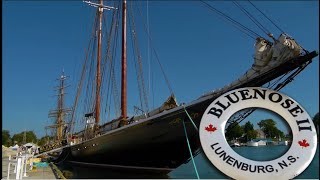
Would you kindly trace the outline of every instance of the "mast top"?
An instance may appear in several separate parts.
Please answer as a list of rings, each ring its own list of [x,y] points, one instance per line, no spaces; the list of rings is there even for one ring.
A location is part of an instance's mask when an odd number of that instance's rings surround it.
[[[99,7],[99,10],[100,8],[103,12],[103,9],[109,10],[113,9],[116,10],[117,8],[110,6],[103,5],[102,0],[100,4],[89,1],[82,1],[84,2],[91,6],[95,7]]]

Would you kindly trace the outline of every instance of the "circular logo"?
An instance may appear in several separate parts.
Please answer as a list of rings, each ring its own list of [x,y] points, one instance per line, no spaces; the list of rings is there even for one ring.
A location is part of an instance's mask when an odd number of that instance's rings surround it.
[[[315,154],[317,146],[317,137],[315,127],[308,113],[293,99],[279,92],[264,88],[249,87],[251,88],[242,88],[227,92],[216,99],[210,104],[204,113],[201,120],[199,133],[202,147],[206,155],[213,165],[217,167],[222,172],[234,179],[270,179],[274,180],[279,179],[291,179],[303,172],[311,162]],[[256,161],[245,158],[236,153],[228,144],[225,138],[225,126],[230,117],[237,112],[247,108],[262,108],[270,110],[278,114],[288,122],[292,132],[292,144],[288,151],[279,158],[269,161]]]

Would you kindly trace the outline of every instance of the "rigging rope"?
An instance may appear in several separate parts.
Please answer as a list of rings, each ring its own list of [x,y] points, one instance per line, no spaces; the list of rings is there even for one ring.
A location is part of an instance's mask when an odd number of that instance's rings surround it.
[[[96,78],[95,80],[93,73],[95,58],[95,50],[97,45],[96,40],[97,40],[96,36],[94,37],[93,48],[91,52],[91,62],[90,64],[88,76],[86,90],[86,94],[85,99],[86,103],[84,104],[84,108],[86,112],[92,112],[94,108],[94,103],[92,103],[96,94],[92,92],[94,92],[95,86],[93,82],[95,82]],[[89,91],[90,85],[89,83],[92,83],[91,87],[91,91]],[[96,29],[94,30],[97,30],[97,26]],[[91,108],[90,106],[91,104]]]
[[[248,18],[249,16],[249,18],[253,23],[257,25],[258,28],[262,30],[265,34],[269,36],[270,32],[271,31],[269,31],[255,18],[242,6],[240,5],[241,4],[235,1],[232,2],[235,4]]]
[[[272,88],[273,87],[281,81],[288,73],[289,72],[285,73],[284,75],[281,75],[283,76],[279,78],[275,81],[273,83],[269,82],[269,84],[265,87],[270,88]]]
[[[116,54],[116,49],[118,46],[118,34],[120,14],[119,11],[113,11],[112,19],[111,24],[112,24],[107,39],[107,50],[106,55],[104,61],[105,61],[105,65],[103,69],[103,75],[109,77],[106,84],[107,88],[106,93],[107,93],[106,97],[105,106],[105,112],[108,111],[110,115],[111,94],[112,95],[113,95],[114,104],[114,108],[116,116],[120,116],[120,100],[117,86],[116,81],[116,77],[114,72],[115,66],[115,61],[114,61]],[[117,7],[119,10],[120,8],[120,3],[115,2],[113,7]],[[106,69],[106,67],[108,71],[109,72],[105,73]],[[107,67],[108,64],[108,69]]]
[[[266,18],[277,28],[279,28],[277,29],[283,33],[285,32],[269,18],[268,17],[268,16],[259,9],[249,0],[247,1],[257,10]]]
[[[140,106],[143,110],[144,109],[143,106],[143,102],[141,92],[141,86],[139,82],[139,78],[137,66],[135,62],[136,62],[136,54],[134,48],[132,49],[133,51],[134,56],[133,60],[134,58],[134,63],[137,76],[136,74],[136,76],[138,84],[139,94],[140,102]],[[134,45],[133,41],[131,41],[132,45],[133,48],[134,46]],[[130,30],[132,33],[131,27],[130,25]],[[142,110],[143,113],[146,111]],[[130,18],[128,18],[129,20],[130,22]]]
[[[75,126],[73,126],[75,119],[75,113],[77,109],[78,101],[81,93],[83,81],[85,77],[86,64],[87,64],[89,54],[91,45],[92,43],[92,37],[94,37],[95,33],[94,29],[95,29],[97,19],[96,18],[94,24],[93,22],[92,34],[91,38],[90,38],[88,47],[86,52],[83,68],[82,66],[82,70],[80,80],[77,87],[77,92],[72,111],[71,121],[68,127],[67,133],[68,132],[74,133]]]
[[[153,71],[151,70],[152,64],[152,52],[150,55],[150,40],[151,39],[147,38],[147,51],[148,69],[148,90],[149,102],[151,101],[150,99],[152,96],[152,110],[154,107],[154,86],[153,75]],[[147,34],[150,34],[149,17],[149,0],[147,0],[147,17],[146,28]],[[142,4],[140,1],[139,13],[140,11],[140,17],[141,15],[140,6],[142,10]]]
[[[90,58],[89,57],[90,64],[88,61],[88,66],[84,67],[86,68],[85,71],[87,72],[89,67],[89,72],[87,76],[85,77],[84,82],[84,86],[86,83],[86,88],[84,92],[82,92],[86,94],[83,99],[83,105],[82,110],[86,112],[84,113],[92,112],[94,107],[92,102],[94,97],[92,96],[96,94],[94,93],[92,93],[94,88],[92,85],[91,87],[89,83],[93,81],[92,78],[93,78],[92,73],[91,74],[94,64],[94,58],[95,58],[94,54],[96,47],[96,33],[93,37],[93,40]],[[98,12],[96,13],[95,22],[96,22],[94,32],[98,31],[97,30],[98,20]],[[86,122],[84,117],[82,125],[85,126]],[[91,93],[90,90],[90,86],[91,88]],[[91,108],[90,106],[91,104]]]
[[[109,33],[110,34],[106,37],[107,39],[107,50],[106,55],[104,59],[104,65],[102,73],[103,73],[103,78],[108,75],[108,79],[107,83],[104,83],[107,88],[107,90],[103,92],[107,93],[105,102],[106,102],[105,108],[105,112],[109,111],[109,113],[108,117],[110,114],[111,94],[113,94],[114,104],[114,105],[116,116],[120,115],[119,111],[120,107],[119,96],[116,83],[112,81],[115,81],[114,67],[114,62],[115,50],[118,44],[118,25],[117,25],[119,21],[119,11],[113,11],[113,13],[111,23],[111,27]],[[119,4],[115,4],[117,3],[115,1],[114,7],[118,7],[119,10]],[[105,73],[107,66],[108,64],[108,73]],[[113,43],[110,42],[113,40]],[[109,102],[109,98],[110,96],[110,100]]]
[[[182,105],[184,110],[188,117],[191,122],[196,130],[199,131],[197,127],[189,114],[186,109],[184,105]]]
[[[245,26],[240,23],[224,13],[213,7],[213,6],[206,2],[202,0],[199,0],[204,4],[212,11],[216,13],[226,19],[233,23],[237,29],[244,33],[250,37],[254,39],[256,39],[256,37],[263,37],[261,36],[252,30]],[[241,28],[243,29],[240,29]]]
[[[131,24],[130,29],[132,28],[131,33],[132,31],[132,36],[130,37],[134,40],[132,41],[133,47],[133,52],[136,56],[138,58],[134,58],[136,63],[135,64],[137,75],[138,84],[140,97],[141,104],[141,108],[145,111],[143,112],[147,112],[149,111],[148,102],[148,98],[145,87],[143,72],[141,55],[138,44],[138,39],[135,27],[135,23],[134,19],[132,3],[131,3],[129,7],[130,7],[130,12],[129,21]]]
[[[118,86],[116,82],[115,68],[116,66],[115,61],[111,61],[113,62],[111,67],[112,88],[112,92],[115,106],[115,111],[118,118],[120,115],[120,109],[121,111],[120,102],[120,94],[118,90]],[[118,46],[118,42],[120,27],[119,29],[120,15],[121,13],[119,12],[116,20],[117,20],[115,25],[116,27],[116,31],[115,29],[116,34],[116,38],[114,38],[114,44],[115,44],[113,48],[113,59],[115,59],[116,53],[117,52],[116,50]],[[119,3],[118,8],[119,6],[118,10],[119,8],[120,10],[120,5],[123,3]],[[120,61],[119,62],[120,64]]]
[[[150,52],[150,42],[148,38],[147,41],[147,53],[148,69],[149,69],[148,74],[148,95],[150,99],[150,91],[151,87],[150,89],[151,83],[151,67]],[[149,35],[149,29],[150,31],[149,26],[149,0],[147,0],[147,16],[146,14],[147,18],[147,29]]]
[[[197,169],[195,162],[193,158],[192,152],[188,138],[188,137],[185,125],[184,120],[182,120],[183,124],[184,130],[185,133],[188,146],[190,155],[191,156],[193,165],[198,179],[200,179]],[[184,110],[188,117],[191,122],[196,130],[199,131],[197,127],[189,114],[186,109],[184,105],[184,104],[182,105]]]
[[[106,13],[103,14],[102,24],[103,28],[101,29],[105,30],[102,32],[102,38],[105,38],[106,46],[106,52],[104,58],[102,55],[101,68],[101,88],[100,92],[101,102],[104,102],[106,98],[107,100],[107,95],[104,94],[109,92],[105,90],[107,89],[109,88],[107,83],[104,83],[105,79],[105,70],[107,66],[108,53],[110,50],[110,45],[109,47],[110,40],[108,32]],[[102,117],[100,121],[103,125],[103,117],[106,117],[107,107],[104,107],[105,106],[101,107],[101,114],[100,116]],[[112,16],[111,20],[110,31],[111,31],[113,24],[112,20],[116,11],[112,11]],[[102,109],[104,108],[104,110]]]
[[[189,142],[188,135],[186,129],[185,123],[183,119],[182,121],[184,129],[184,131],[186,138],[187,143],[189,151],[192,161],[195,171],[196,175],[197,175],[197,179],[200,179],[197,169],[193,156],[191,147]]]
[[[145,30],[148,36],[149,41],[156,59],[160,67],[161,71],[163,75],[168,88],[172,96],[173,94],[174,96],[174,93],[171,85],[162,65],[158,56],[157,51],[156,52],[154,45],[153,47],[153,42],[151,37],[147,29],[148,29],[145,22],[143,18],[141,18],[143,21],[144,26],[144,30]],[[138,5],[138,10],[141,17],[143,17],[141,10]]]
[[[94,91],[94,87],[96,87],[90,82],[94,82],[96,81],[91,78],[95,78],[94,77],[92,72],[95,60],[96,38],[96,33],[93,38],[93,48],[91,51],[91,59],[90,57],[91,62],[89,66],[85,68],[89,68],[89,72],[86,81],[85,79],[86,85],[86,87],[84,101],[83,109],[85,110],[85,113],[92,112],[94,107],[93,101],[95,93],[91,93]],[[94,32],[97,32],[98,26],[98,11],[96,11],[96,15],[95,20],[96,23],[94,28]],[[91,91],[89,90],[91,87]]]
[[[293,81],[294,77],[295,77],[305,69],[311,62],[312,61],[309,61],[302,65],[291,74],[281,83],[277,84],[277,85],[274,89],[275,91],[279,91],[280,90],[288,84]],[[230,122],[228,122],[230,128],[236,127],[235,126],[240,123],[257,109],[259,108],[252,108],[247,110],[242,114],[238,115],[238,117],[232,118],[234,119]],[[286,74],[280,78],[281,80],[284,76],[285,77]],[[271,86],[275,86],[276,85],[275,83]],[[278,79],[277,83],[279,81]]]

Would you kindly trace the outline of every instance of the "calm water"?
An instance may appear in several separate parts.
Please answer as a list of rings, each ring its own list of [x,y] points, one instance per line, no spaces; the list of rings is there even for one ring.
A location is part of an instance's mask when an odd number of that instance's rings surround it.
[[[267,146],[263,147],[241,147],[233,148],[237,153],[247,158],[254,160],[258,160],[263,161],[275,159],[279,157],[286,152],[289,146]],[[207,160],[205,154],[201,153],[195,159],[195,164],[196,162],[198,172],[201,179],[229,179],[229,177],[225,175],[212,165],[210,161]],[[319,179],[319,144],[317,150],[317,151],[312,162],[306,170],[294,179]],[[190,162],[181,166],[174,171],[169,174],[169,178],[197,178],[193,166],[194,165]]]
[[[274,159],[279,157],[286,152],[289,147],[287,146],[268,146],[264,147],[243,147],[233,148],[237,153],[245,157],[250,159],[263,161]],[[73,178],[77,179],[83,178],[87,179],[110,178],[115,178],[120,177],[116,174],[112,174],[112,172],[106,172],[106,170],[100,169],[90,169],[83,167],[77,167],[73,166],[72,168],[69,167],[64,169],[63,171],[67,178]],[[197,166],[198,172],[201,179],[229,179],[229,177],[225,175],[218,170],[209,162],[204,154],[200,153],[199,155],[195,157],[195,162]],[[187,179],[196,179],[197,177],[194,170],[193,165],[190,160],[189,163],[181,165],[180,167],[170,173],[166,176],[162,177],[138,177],[141,178],[156,178]],[[301,174],[294,179],[319,179],[319,146],[318,146],[316,154],[313,160],[307,169]],[[121,178],[132,178],[130,176],[124,177],[121,174]]]

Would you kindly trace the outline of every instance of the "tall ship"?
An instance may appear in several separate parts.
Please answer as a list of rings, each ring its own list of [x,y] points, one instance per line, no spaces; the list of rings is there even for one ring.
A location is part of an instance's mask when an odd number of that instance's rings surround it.
[[[58,97],[57,98],[56,109],[50,110],[48,114],[48,118],[52,119],[52,124],[45,127],[46,133],[46,137],[48,138],[47,143],[40,150],[45,152],[48,151],[67,145],[67,141],[65,137],[65,132],[68,125],[68,117],[72,111],[72,108],[65,107],[65,95],[66,93],[65,88],[69,86],[70,85],[66,85],[65,81],[67,78],[63,70],[62,73],[60,77],[55,80],[59,82],[58,85],[54,89],[55,92],[57,92],[54,96]],[[62,151],[52,151],[54,152],[48,154],[54,157],[59,157],[61,152]],[[49,130],[49,135],[48,133]]]
[[[135,18],[131,11],[133,1],[113,1],[113,6],[108,6],[102,0],[97,2],[83,1],[96,9],[95,19],[93,24],[91,37],[77,87],[77,91],[71,112],[71,117],[64,132],[59,137],[62,143],[55,147],[44,151],[60,150],[58,161],[87,166],[98,166],[114,170],[147,173],[167,174],[192,158],[199,153],[201,148],[198,130],[201,118],[205,110],[211,102],[221,95],[231,90],[243,87],[264,87],[279,90],[288,84],[311,63],[313,58],[319,55],[316,51],[308,52],[292,38],[283,32],[276,39],[272,33],[267,32],[265,37],[256,36],[255,51],[252,66],[237,79],[221,88],[207,93],[188,103],[178,103],[172,90],[168,83],[171,94],[160,107],[150,110],[147,99],[148,96],[143,77],[141,53],[138,43]],[[140,105],[135,107],[136,115],[128,115],[127,108],[127,85],[128,81],[127,68],[131,68],[127,64],[127,36],[130,32],[133,48],[133,56],[138,88],[136,95],[141,101]],[[116,70],[115,65],[121,59],[121,88],[119,93],[115,79]],[[238,123],[252,113],[255,109],[250,109],[232,120],[229,124]],[[121,56],[116,54],[118,46],[121,46]],[[166,82],[168,81],[160,63],[159,64]],[[210,3],[202,2],[207,6],[214,10]],[[111,105],[116,111],[111,113]],[[110,22],[107,26],[103,25],[104,22]],[[127,23],[131,29],[127,31]],[[216,11],[220,16],[222,11]],[[108,19],[103,14],[107,13]],[[61,133],[61,129],[56,133]]]

